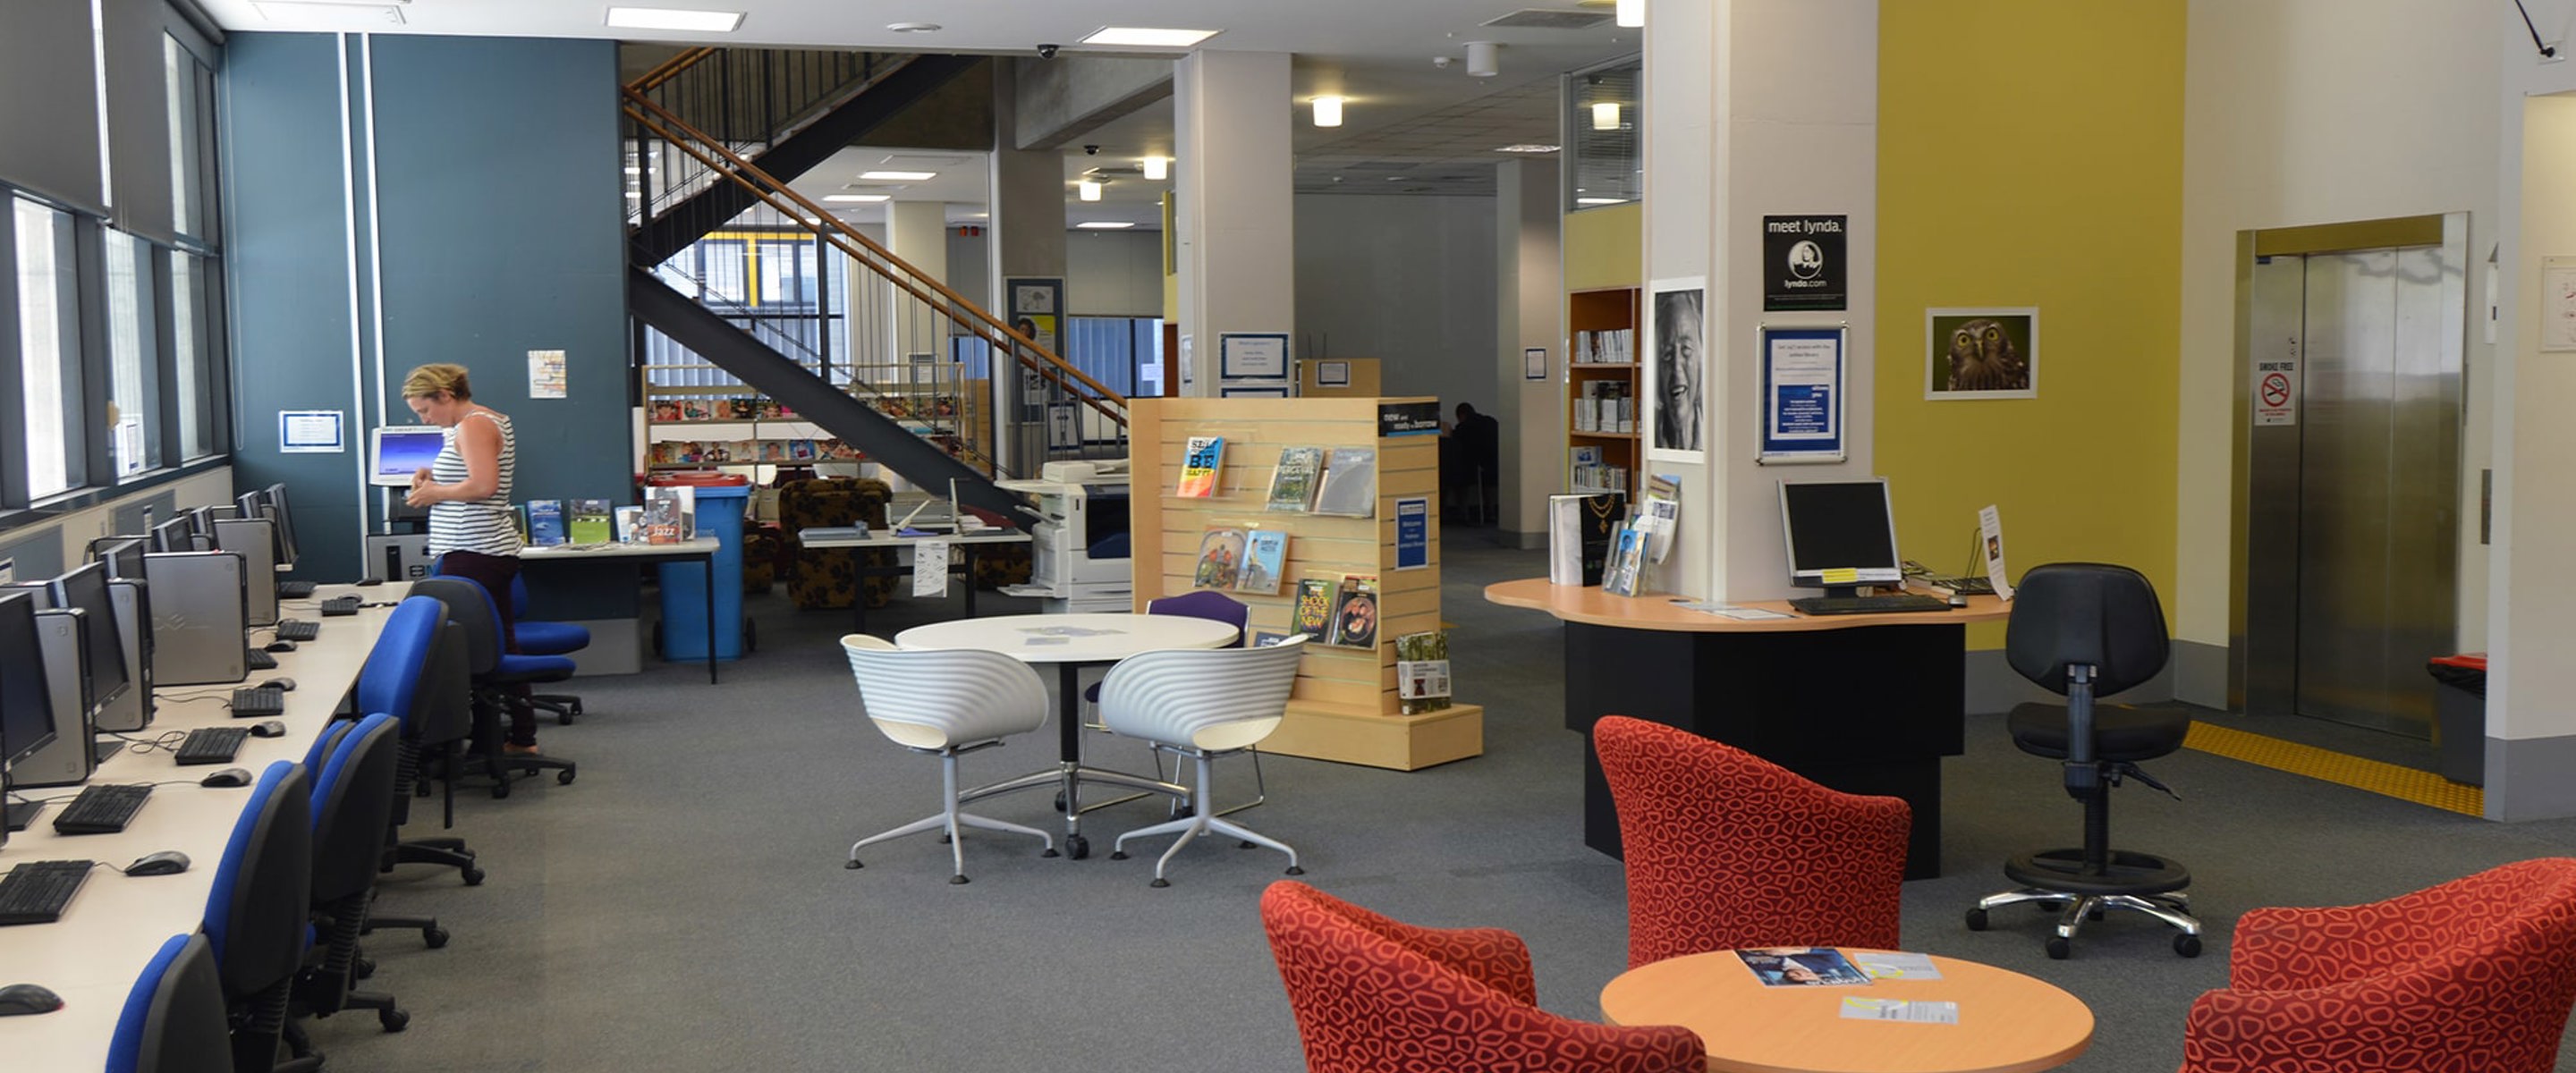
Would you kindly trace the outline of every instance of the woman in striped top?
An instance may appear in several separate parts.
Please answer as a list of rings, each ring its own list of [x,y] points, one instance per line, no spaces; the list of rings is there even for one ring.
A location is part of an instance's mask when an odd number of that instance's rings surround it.
[[[509,506],[515,467],[515,439],[509,417],[472,401],[467,370],[455,364],[426,364],[413,369],[402,386],[405,402],[420,420],[445,429],[444,446],[431,466],[415,472],[405,501],[430,513],[428,550],[442,575],[470,578],[480,584],[498,607],[506,608],[518,569],[521,543]],[[536,753],[534,714],[524,686],[512,690],[507,751]],[[500,615],[505,652],[518,653],[512,617]]]

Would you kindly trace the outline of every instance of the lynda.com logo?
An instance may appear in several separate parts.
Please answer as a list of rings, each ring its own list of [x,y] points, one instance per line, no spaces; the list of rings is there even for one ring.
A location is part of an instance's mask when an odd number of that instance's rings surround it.
[[[1815,241],[1802,239],[1791,246],[1787,254],[1787,266],[1791,274],[1801,280],[1814,279],[1822,272],[1824,265],[1824,253]]]

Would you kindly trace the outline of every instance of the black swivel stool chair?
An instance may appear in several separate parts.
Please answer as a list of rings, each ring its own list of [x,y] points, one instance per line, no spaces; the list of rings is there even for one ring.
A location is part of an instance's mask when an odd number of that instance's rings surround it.
[[[2065,789],[2085,807],[2083,847],[2017,855],[2003,869],[2020,888],[1986,897],[1966,914],[1970,930],[1986,930],[1990,910],[2021,902],[2065,909],[2046,948],[2050,958],[2065,959],[2080,923],[2110,908],[2147,913],[2180,930],[2172,942],[2177,953],[2190,958],[2201,952],[2200,923],[2188,913],[2188,870],[2165,858],[2108,847],[2108,791],[2128,776],[2165,790],[2135,765],[2180,749],[2190,721],[2184,713],[2095,704],[2095,697],[2127,690],[2157,675],[2166,664],[2170,648],[2160,604],[2149,581],[2123,566],[2069,563],[2034,567],[2019,584],[2006,637],[2007,662],[2024,677],[2067,698],[2066,704],[2025,703],[2007,717],[2014,744],[2023,751],[2064,761]]]

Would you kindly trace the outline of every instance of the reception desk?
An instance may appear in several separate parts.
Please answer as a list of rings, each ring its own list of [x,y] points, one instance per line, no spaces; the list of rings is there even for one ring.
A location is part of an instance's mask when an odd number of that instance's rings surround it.
[[[1964,751],[1964,629],[1969,623],[2003,620],[2009,607],[1993,596],[1972,597],[1968,607],[1939,612],[1829,616],[1742,621],[1678,607],[1672,596],[1617,597],[1593,587],[1557,586],[1539,578],[1497,583],[1484,590],[1489,603],[1547,611],[1565,623],[1566,727],[1585,735],[1585,844],[1615,857],[1621,855],[1617,816],[1588,733],[1598,717],[1614,714],[1670,725],[1745,749],[1839,791],[1902,797],[1913,809],[1907,879],[1940,875],[1940,760]],[[1789,614],[1785,601],[1746,604]]]

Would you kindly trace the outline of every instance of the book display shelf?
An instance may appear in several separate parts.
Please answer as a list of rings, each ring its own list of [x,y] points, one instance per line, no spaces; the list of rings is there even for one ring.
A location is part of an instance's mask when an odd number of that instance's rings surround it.
[[[1567,428],[1569,490],[1575,492],[1622,491],[1635,501],[1642,454],[1636,414],[1643,403],[1640,373],[1640,289],[1633,286],[1571,291],[1568,297]]]
[[[709,364],[693,363],[644,365],[645,464],[654,471],[865,460],[860,452]],[[850,368],[842,377],[859,377],[853,393],[915,433],[944,446],[981,442],[985,422],[980,393],[986,382],[962,380],[956,363],[915,362]]]
[[[1134,608],[1141,613],[1152,599],[1194,591],[1203,539],[1210,529],[1277,530],[1289,534],[1279,593],[1226,592],[1250,607],[1250,632],[1290,634],[1299,581],[1364,576],[1378,580],[1378,624],[1373,648],[1333,647],[1309,640],[1284,723],[1260,748],[1276,753],[1408,771],[1481,754],[1483,709],[1468,702],[1414,715],[1402,714],[1396,681],[1396,638],[1442,628],[1440,516],[1435,435],[1379,437],[1379,403],[1437,403],[1431,398],[1177,398],[1136,400],[1130,413],[1133,502]],[[1376,468],[1372,518],[1265,509],[1283,447],[1374,448]],[[1396,500],[1417,497],[1429,500],[1427,566],[1398,571]],[[1197,499],[1177,496],[1188,442],[1192,436],[1225,438],[1213,494]]]

